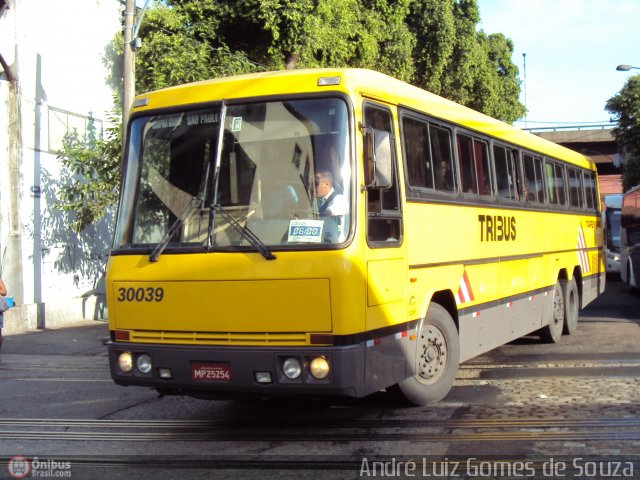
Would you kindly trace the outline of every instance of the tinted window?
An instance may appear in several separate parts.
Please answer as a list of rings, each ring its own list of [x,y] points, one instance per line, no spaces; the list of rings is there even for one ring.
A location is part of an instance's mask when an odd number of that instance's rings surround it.
[[[583,206],[582,187],[582,177],[579,171],[573,168],[568,168],[568,178],[569,200],[571,206],[579,208]]]
[[[457,138],[462,187],[463,192],[480,195],[491,195],[491,176],[487,143],[483,141],[465,135],[459,134]]]
[[[525,181],[525,196],[528,202],[533,202],[544,203],[544,183],[543,179],[541,159],[528,154],[523,155],[523,162]]]
[[[451,134],[450,130],[431,124],[429,128],[432,156],[436,167],[435,172],[435,189],[445,191],[455,191],[454,168],[451,144]]]
[[[454,172],[451,151],[450,130],[410,117],[403,117],[403,136],[409,184],[413,187],[450,191],[454,191]]]
[[[559,205],[566,205],[566,193],[565,170],[561,165],[555,164],[555,182],[557,190]]]
[[[586,205],[588,209],[592,209],[598,210],[599,208],[598,199],[597,199],[595,183],[595,178],[593,173],[584,173],[584,183],[585,191]]]
[[[517,152],[495,144],[493,149],[496,174],[497,189],[498,195],[501,198],[516,200],[519,198],[518,192],[517,171]]]
[[[403,138],[409,184],[414,187],[429,188],[434,188],[434,168],[430,150],[428,124],[424,122],[408,117],[403,118]]]

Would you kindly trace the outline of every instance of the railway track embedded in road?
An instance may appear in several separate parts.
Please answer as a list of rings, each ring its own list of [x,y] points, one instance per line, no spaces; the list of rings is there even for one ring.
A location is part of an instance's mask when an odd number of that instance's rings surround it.
[[[548,440],[552,441],[635,440],[640,440],[640,418],[599,418],[571,419],[543,418],[489,419],[413,420],[407,419],[313,422],[301,424],[282,422],[232,422],[168,420],[89,420],[57,419],[0,419],[0,439],[8,440],[129,441],[276,441],[321,442],[325,441],[344,442],[417,442],[522,441]]]

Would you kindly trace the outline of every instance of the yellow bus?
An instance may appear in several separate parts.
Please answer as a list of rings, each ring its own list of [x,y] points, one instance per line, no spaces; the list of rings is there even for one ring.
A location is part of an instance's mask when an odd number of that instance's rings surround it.
[[[317,69],[261,73],[211,80],[169,88],[135,97],[128,126],[121,195],[113,249],[107,267],[107,295],[111,341],[108,346],[111,375],[117,384],[153,387],[163,394],[180,394],[206,398],[264,397],[294,394],[362,397],[384,389],[399,393],[415,405],[441,400],[453,385],[459,363],[534,331],[553,343],[577,328],[578,311],[604,290],[604,268],[596,170],[589,158],[385,75],[364,69]]]

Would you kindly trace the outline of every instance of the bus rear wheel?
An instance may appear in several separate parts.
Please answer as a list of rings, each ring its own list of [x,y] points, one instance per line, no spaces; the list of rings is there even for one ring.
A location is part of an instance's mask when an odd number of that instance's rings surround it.
[[[553,294],[552,317],[548,325],[544,327],[540,330],[540,336],[541,340],[547,343],[556,343],[561,339],[564,327],[565,311],[562,289],[559,282],[557,282],[553,290]]]
[[[415,375],[399,383],[398,387],[403,397],[410,403],[414,405],[424,405],[436,402],[445,397],[453,385],[459,366],[460,349],[457,329],[452,318],[445,308],[438,304],[430,304],[426,316],[420,321],[417,331],[415,362]]]
[[[580,301],[577,284],[575,278],[574,278],[569,281],[563,282],[564,319],[564,323],[563,334],[571,334],[575,333],[578,327],[578,321],[580,305]]]

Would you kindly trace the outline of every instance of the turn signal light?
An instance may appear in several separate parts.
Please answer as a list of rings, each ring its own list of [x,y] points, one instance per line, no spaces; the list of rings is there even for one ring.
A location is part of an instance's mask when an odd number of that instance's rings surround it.
[[[114,335],[114,339],[117,341],[129,341],[130,339],[130,332],[128,331],[119,330],[115,330]]]

